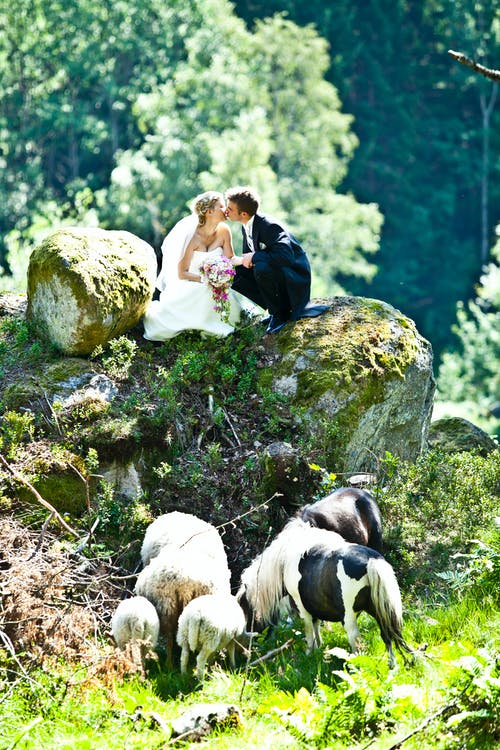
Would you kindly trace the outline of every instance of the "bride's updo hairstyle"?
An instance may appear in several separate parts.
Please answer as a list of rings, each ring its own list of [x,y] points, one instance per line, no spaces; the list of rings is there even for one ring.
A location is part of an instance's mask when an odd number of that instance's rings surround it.
[[[202,226],[206,223],[208,211],[215,206],[216,202],[220,200],[224,201],[223,195],[221,193],[213,191],[208,191],[199,195],[192,201],[191,208],[192,212],[198,216],[199,225]]]

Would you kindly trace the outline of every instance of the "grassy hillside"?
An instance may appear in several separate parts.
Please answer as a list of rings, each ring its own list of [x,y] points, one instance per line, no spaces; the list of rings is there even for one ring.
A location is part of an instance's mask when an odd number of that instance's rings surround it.
[[[133,588],[143,530],[159,513],[175,509],[198,514],[220,528],[236,584],[241,569],[277,531],[293,510],[267,492],[263,456],[265,447],[276,440],[288,440],[313,467],[309,501],[348,481],[324,463],[328,426],[320,424],[314,439],[301,430],[303,415],[258,382],[258,362],[267,355],[258,326],[249,326],[223,342],[187,335],[159,347],[143,341],[140,331],[132,331],[82,364],[119,385],[119,396],[109,403],[97,397],[67,404],[50,398],[62,372],[81,372],[82,363],[64,359],[34,338],[24,320],[21,301],[4,307],[0,322],[0,520],[1,524],[0,727],[1,748],[164,748],[170,741],[170,721],[197,703],[222,702],[237,705],[242,719],[219,728],[201,741],[201,747],[242,748],[492,748],[499,744],[500,531],[493,518],[499,515],[500,452],[443,454],[436,448],[411,465],[386,454],[371,486],[382,510],[386,556],[396,571],[404,602],[406,639],[419,651],[419,658],[390,672],[377,625],[367,614],[359,618],[367,649],[360,655],[349,654],[346,636],[339,624],[324,624],[324,649],[307,655],[300,621],[291,621],[253,640],[249,654],[240,653],[237,673],[231,673],[220,658],[202,685],[166,665],[162,647],[142,674],[111,642],[108,622],[119,599]],[[135,496],[120,493],[99,475],[118,457],[122,465],[137,466],[140,491]],[[67,497],[44,482],[49,474],[64,476]],[[56,504],[62,522],[41,502]],[[141,456],[147,453],[148,472],[141,474]],[[189,736],[181,746],[196,746]]]

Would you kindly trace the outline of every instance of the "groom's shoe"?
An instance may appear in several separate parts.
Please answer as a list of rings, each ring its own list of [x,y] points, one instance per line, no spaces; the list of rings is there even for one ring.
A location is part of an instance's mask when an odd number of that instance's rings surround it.
[[[270,323],[272,318],[271,314],[260,319],[258,322],[260,324],[268,326]]]
[[[272,315],[269,323],[267,327],[264,336],[272,333],[276,333],[282,329],[286,325],[287,321],[282,319],[277,316]]]
[[[292,319],[297,320],[303,318],[313,317],[317,317],[321,315],[329,309],[330,309],[330,305],[322,305],[318,304],[314,305],[309,302],[302,310],[294,315]]]

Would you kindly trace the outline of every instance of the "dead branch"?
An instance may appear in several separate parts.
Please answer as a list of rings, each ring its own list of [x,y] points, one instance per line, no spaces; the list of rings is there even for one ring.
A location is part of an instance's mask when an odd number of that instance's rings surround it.
[[[490,69],[472,60],[463,54],[452,50],[448,50],[449,54],[460,63],[469,67],[476,72],[494,81],[500,81],[500,70]]]
[[[387,750],[397,750],[409,739],[423,730],[435,719],[457,706],[462,696],[466,693],[472,682],[472,678],[463,689],[460,694],[422,721],[416,728],[411,731],[396,743],[390,746]]]
[[[225,409],[221,407],[225,418],[236,440],[238,446],[241,446],[241,442],[236,432],[228,414]]]
[[[48,527],[53,517],[53,512],[50,512],[42,527],[38,541],[36,547],[27,559],[27,561],[35,557],[39,550],[43,542],[44,537]]]
[[[60,525],[75,537],[79,537],[79,533],[66,523],[66,522],[54,507],[40,495],[30,482],[29,482],[10,466],[2,454],[0,454],[0,463],[14,478],[18,482],[28,489],[39,503],[53,514],[54,518],[58,521]]]
[[[249,667],[253,667],[270,659],[285,650],[294,642],[294,638],[290,638],[283,644],[281,646],[271,650],[265,654],[255,660],[248,665]]]

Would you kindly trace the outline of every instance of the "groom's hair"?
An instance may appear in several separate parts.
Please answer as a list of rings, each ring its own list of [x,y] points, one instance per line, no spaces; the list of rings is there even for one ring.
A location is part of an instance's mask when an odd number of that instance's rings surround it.
[[[243,211],[247,213],[251,216],[255,215],[259,207],[260,197],[256,191],[256,190],[249,186],[236,186],[227,190],[225,194],[226,200],[234,202],[238,206],[239,212]]]

